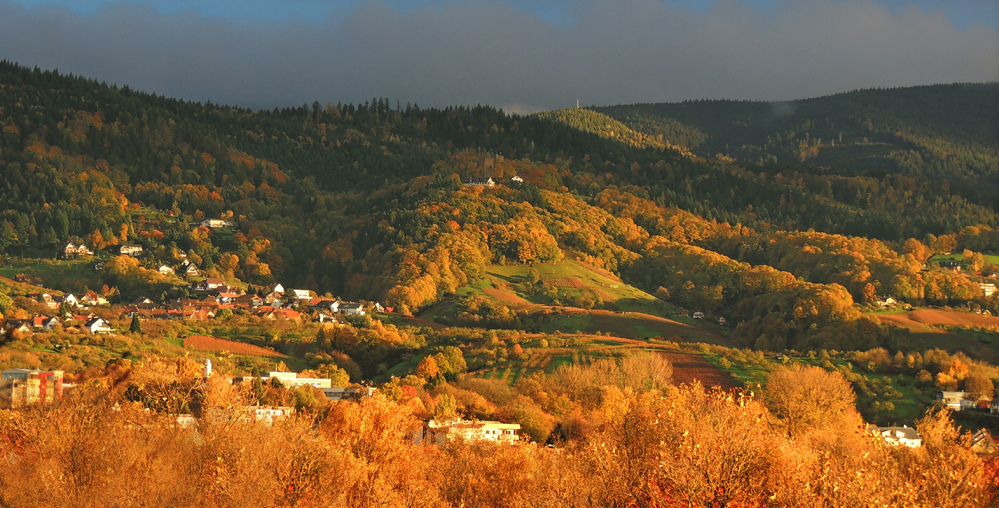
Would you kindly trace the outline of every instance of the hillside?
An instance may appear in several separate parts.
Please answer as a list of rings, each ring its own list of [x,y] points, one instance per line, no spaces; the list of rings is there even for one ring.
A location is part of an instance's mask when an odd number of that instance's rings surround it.
[[[160,300],[189,296],[185,280],[155,273],[156,268],[189,260],[208,276],[259,289],[274,282],[349,299],[380,301],[406,314],[433,316],[439,302],[454,303],[446,318],[487,326],[532,331],[612,332],[627,337],[667,336],[694,325],[691,337],[768,349],[907,347],[906,331],[865,315],[864,306],[888,295],[913,305],[952,305],[999,310],[995,298],[985,298],[979,285],[996,271],[985,256],[999,251],[999,220],[987,189],[995,180],[988,120],[967,109],[995,95],[992,85],[871,91],[804,101],[786,121],[805,120],[823,127],[793,128],[811,141],[843,128],[845,144],[861,146],[860,131],[837,115],[864,115],[877,130],[960,144],[963,155],[985,164],[956,171],[916,161],[907,175],[858,171],[863,158],[849,151],[847,168],[819,167],[796,159],[781,165],[691,157],[667,147],[673,143],[699,150],[728,136],[766,136],[763,104],[715,103],[656,106],[660,125],[694,125],[686,141],[621,118],[622,124],[584,109],[529,116],[510,115],[489,107],[426,109],[378,98],[363,104],[313,105],[274,111],[258,111],[173,100],[4,62],[0,66],[0,181],[0,248],[6,276],[24,272],[58,281],[57,290],[110,288],[124,302],[144,295]],[[503,278],[525,277],[524,268],[571,261],[616,278],[635,290],[630,296],[609,291],[609,281],[597,277],[553,274],[547,284],[509,291]],[[965,251],[978,269],[958,273],[923,264],[933,255]],[[84,243],[97,253],[89,263],[46,264],[66,242]],[[680,309],[728,319],[727,329],[676,320]],[[488,174],[501,184],[492,187],[465,187],[460,179]],[[145,253],[139,262],[117,256],[124,244],[139,244]],[[940,109],[926,95],[943,97],[948,108]],[[611,117],[628,108],[606,109]]]
[[[616,119],[633,130],[691,150],[705,157],[724,155],[741,161],[781,165],[803,164],[831,168],[837,173],[881,177],[892,174],[946,179],[958,184],[959,195],[994,209],[998,208],[996,180],[999,173],[999,83],[941,85],[896,89],[864,90],[817,98],[782,102],[695,101],[672,104],[643,104],[594,108],[598,112]]]

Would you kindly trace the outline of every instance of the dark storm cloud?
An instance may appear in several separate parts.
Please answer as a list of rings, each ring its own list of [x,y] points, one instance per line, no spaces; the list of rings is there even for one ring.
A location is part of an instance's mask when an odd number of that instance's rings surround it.
[[[869,1],[815,0],[783,3],[765,16],[739,2],[718,2],[707,13],[676,9],[656,0],[588,1],[571,10],[572,23],[556,25],[503,3],[463,3],[428,5],[403,11],[379,2],[360,3],[345,16],[310,22],[238,23],[194,14],[164,14],[150,7],[116,3],[87,16],[55,8],[26,9],[0,0],[0,57],[33,66],[53,68],[171,96],[257,107],[297,105],[315,100],[354,102],[383,96],[424,105],[490,104],[523,111],[583,104],[671,101],[695,98],[794,99],[860,88],[999,79],[999,30],[980,25],[958,28],[941,12],[929,12],[913,7],[889,10]]]

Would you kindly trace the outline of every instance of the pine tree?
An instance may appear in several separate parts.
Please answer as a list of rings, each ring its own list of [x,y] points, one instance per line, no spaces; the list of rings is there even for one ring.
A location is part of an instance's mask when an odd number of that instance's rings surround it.
[[[130,324],[129,329],[131,333],[141,334],[142,332],[141,327],[141,323],[138,316],[134,316]]]

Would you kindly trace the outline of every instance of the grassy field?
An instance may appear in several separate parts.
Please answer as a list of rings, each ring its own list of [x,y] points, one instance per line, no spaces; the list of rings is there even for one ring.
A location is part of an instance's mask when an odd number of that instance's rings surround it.
[[[620,337],[641,339],[659,337],[677,340],[727,344],[726,330],[711,323],[689,319],[685,322],[674,316],[676,308],[633,286],[624,283],[612,273],[579,261],[565,260],[556,263],[532,265],[492,265],[487,268],[484,277],[457,290],[457,298],[475,298],[504,305],[521,312],[538,312],[543,314],[533,330],[546,333],[607,333]],[[425,319],[456,314],[453,301],[442,301],[420,316]]]
[[[964,259],[962,254],[952,254],[948,255],[936,255],[930,258],[930,262],[937,261],[935,262],[944,261],[963,261]],[[995,265],[999,265],[999,254],[984,254],[983,252],[983,256],[988,263]]]
[[[495,289],[511,293],[518,298],[536,304],[547,304],[552,303],[548,298],[531,293],[527,288],[531,281],[532,268],[538,272],[539,284],[557,288],[559,294],[570,298],[588,298],[598,303],[595,308],[633,312],[641,312],[664,316],[671,311],[671,307],[653,296],[623,282],[611,273],[578,261],[570,260],[563,260],[557,263],[536,264],[532,266],[520,265],[492,265],[486,268],[487,278]]]
[[[674,383],[689,383],[696,380],[707,386],[735,387],[736,383],[728,376],[697,353],[678,350],[675,346],[649,343],[645,341],[618,337],[579,335],[524,335],[520,343],[524,350],[524,355],[520,358],[507,357],[493,361],[489,351],[480,349],[469,350],[466,357],[469,365],[474,367],[468,375],[478,378],[503,380],[510,384],[539,372],[550,373],[564,365],[589,365],[601,359],[622,357],[642,351],[650,351],[664,356],[674,367]]]
[[[42,279],[44,287],[55,289],[66,292],[81,293],[88,289],[100,289],[101,283],[98,275],[92,268],[94,259],[81,259],[67,260],[6,258],[0,269],[0,275],[12,279],[18,274],[24,274]]]

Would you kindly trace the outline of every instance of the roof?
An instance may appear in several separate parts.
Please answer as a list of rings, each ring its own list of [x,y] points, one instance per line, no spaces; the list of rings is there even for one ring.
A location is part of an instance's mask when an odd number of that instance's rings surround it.
[[[888,437],[901,438],[913,440],[921,440],[921,437],[918,433],[915,428],[903,426],[904,427],[878,427],[879,432],[884,436]]]

